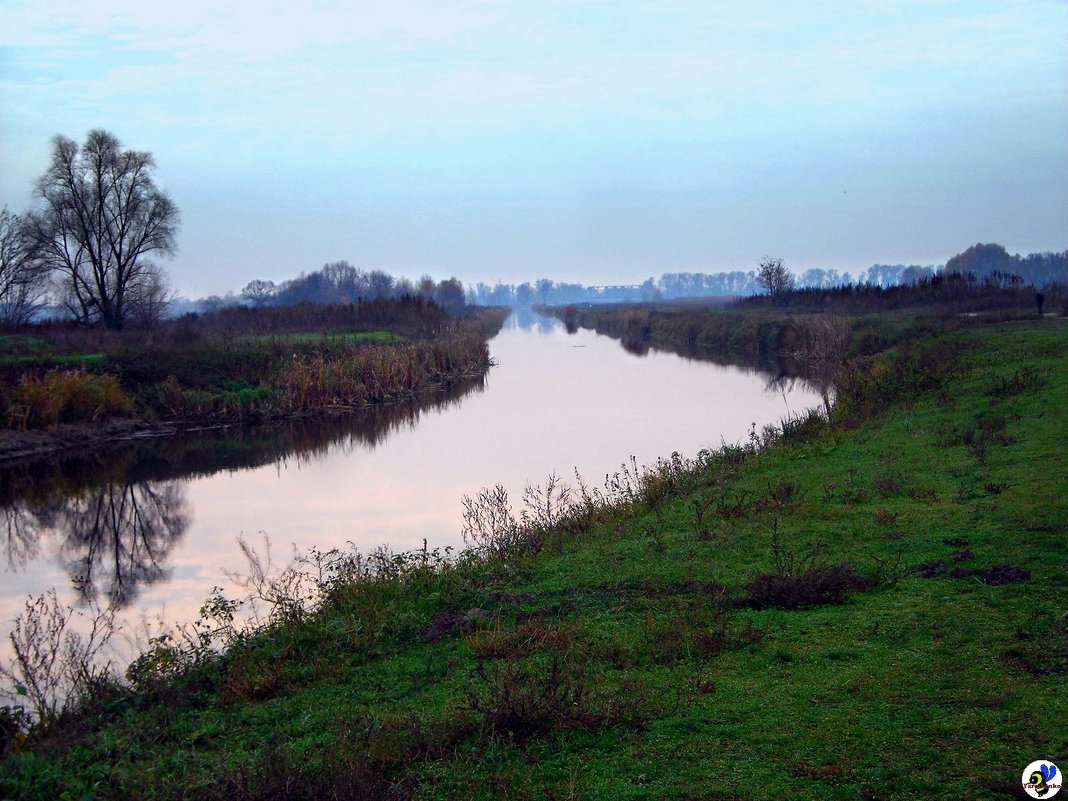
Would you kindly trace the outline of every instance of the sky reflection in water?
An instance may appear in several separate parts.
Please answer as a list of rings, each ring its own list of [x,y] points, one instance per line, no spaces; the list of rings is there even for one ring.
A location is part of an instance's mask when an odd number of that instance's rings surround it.
[[[703,448],[744,440],[753,422],[760,426],[821,403],[819,392],[802,384],[774,385],[770,374],[690,360],[654,350],[643,356],[628,353],[615,341],[584,330],[569,336],[557,322],[527,314],[513,316],[490,346],[497,363],[485,380],[459,385],[435,401],[379,409],[361,418],[230,429],[165,440],[90,458],[87,462],[45,466],[4,476],[4,578],[0,614],[8,621],[20,610],[25,596],[55,586],[63,600],[74,602],[85,596],[114,597],[127,604],[127,619],[191,620],[214,585],[238,595],[223,572],[244,567],[237,537],[260,543],[269,536],[276,563],[313,546],[328,548],[351,542],[364,551],[385,544],[396,550],[461,544],[461,497],[501,482],[517,504],[527,483],[542,483],[551,472],[569,480],[577,469],[589,484],[598,485],[632,455],[643,465],[676,451],[690,458]]]

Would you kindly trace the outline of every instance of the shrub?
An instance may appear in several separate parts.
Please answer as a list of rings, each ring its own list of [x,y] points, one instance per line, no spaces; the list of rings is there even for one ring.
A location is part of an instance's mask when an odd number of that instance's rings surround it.
[[[826,559],[826,547],[816,541],[801,549],[789,550],[781,543],[776,522],[772,537],[773,571],[756,574],[744,589],[743,603],[755,609],[769,608],[796,609],[821,605],[843,603],[850,592],[866,590],[878,584],[882,578],[876,575],[863,575],[850,563],[829,564]]]
[[[77,423],[90,422],[114,416],[130,416],[133,412],[133,403],[114,376],[87,372],[82,370],[52,370],[41,376],[27,374],[22,377],[10,398],[6,412],[7,425],[22,428],[36,428],[63,423]]]
[[[468,693],[468,707],[481,721],[485,734],[507,734],[520,741],[558,729],[593,723],[595,718],[589,702],[586,676],[574,666],[565,666],[560,656],[555,653],[547,664],[535,662],[514,662],[499,663],[489,669],[481,663],[473,674]]]

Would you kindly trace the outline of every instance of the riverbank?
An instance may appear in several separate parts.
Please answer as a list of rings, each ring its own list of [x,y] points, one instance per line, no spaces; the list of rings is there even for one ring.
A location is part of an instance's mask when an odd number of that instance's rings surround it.
[[[244,310],[216,314],[220,319],[176,320],[149,334],[80,331],[44,325],[29,333],[0,337],[0,463],[39,459],[67,451],[206,426],[339,413],[355,408],[412,399],[485,372],[490,363],[486,340],[500,329],[506,311],[486,308],[458,320],[429,303],[401,300],[340,307]]]
[[[518,798],[999,798],[1019,793],[1019,774],[1030,761],[1065,754],[1062,689],[1068,657],[1066,554],[1068,382],[1063,366],[1068,327],[1051,320],[927,332],[842,373],[831,419],[816,414],[753,434],[749,444],[702,454],[693,464],[670,459],[650,469],[624,468],[600,485],[535,492],[525,520],[506,515],[491,493],[469,500],[467,522],[483,556],[454,560],[432,552],[397,558],[312,555],[298,584],[259,583],[256,591],[277,601],[272,624],[250,636],[229,628],[228,601],[214,599],[193,639],[158,640],[120,686],[103,680],[89,687],[82,706],[35,730],[0,767],[3,796],[22,798]]]

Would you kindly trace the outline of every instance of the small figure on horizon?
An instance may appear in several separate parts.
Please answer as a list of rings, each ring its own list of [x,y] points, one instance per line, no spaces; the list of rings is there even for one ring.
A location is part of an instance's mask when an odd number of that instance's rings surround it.
[[[1040,292],[1036,292],[1035,301],[1037,306],[1038,316],[1041,317],[1043,316],[1043,311],[1044,295]]]

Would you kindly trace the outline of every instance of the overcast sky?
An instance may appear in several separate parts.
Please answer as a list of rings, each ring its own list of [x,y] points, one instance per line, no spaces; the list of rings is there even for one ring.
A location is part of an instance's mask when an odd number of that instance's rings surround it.
[[[554,2],[242,2],[190,0],[163,5],[119,0],[4,0],[0,5],[0,203],[20,212],[31,202],[31,184],[46,168],[53,134],[78,139],[97,126],[156,156],[159,180],[183,211],[178,254],[167,267],[180,293],[199,296],[238,289],[253,278],[283,279],[339,259],[400,275],[515,282],[542,276],[591,284],[639,281],[666,271],[752,269],[763,254],[782,257],[797,272],[813,266],[858,271],[873,263],[938,263],[975,242],[998,241],[1013,252],[1068,249],[1068,2],[689,2]]]

